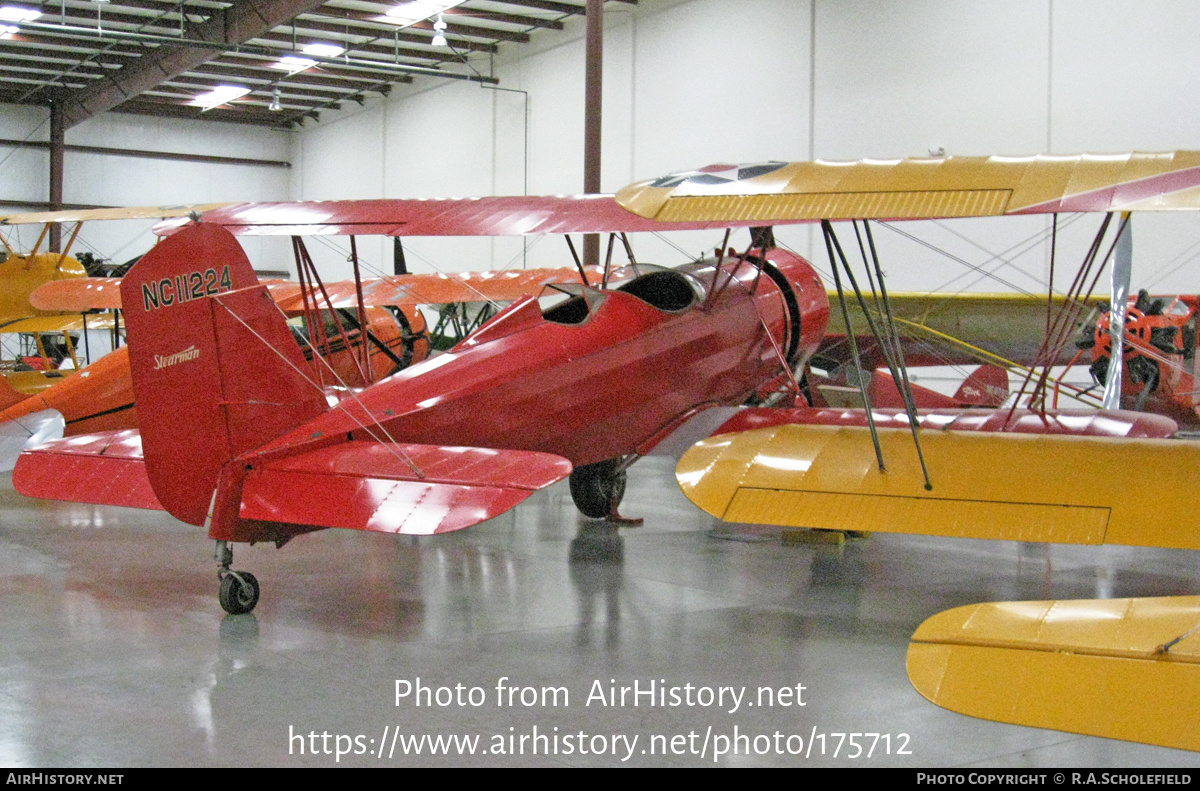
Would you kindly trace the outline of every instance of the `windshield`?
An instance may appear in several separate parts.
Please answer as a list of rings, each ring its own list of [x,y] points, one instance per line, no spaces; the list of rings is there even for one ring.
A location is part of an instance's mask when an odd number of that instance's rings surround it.
[[[581,324],[596,311],[606,298],[604,293],[594,288],[577,283],[562,283],[545,285],[538,300],[544,317],[547,321],[562,324]]]

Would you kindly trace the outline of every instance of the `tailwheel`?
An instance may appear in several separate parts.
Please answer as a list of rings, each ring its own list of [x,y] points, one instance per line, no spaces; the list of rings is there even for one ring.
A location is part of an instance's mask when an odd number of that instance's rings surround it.
[[[259,599],[260,589],[257,579],[250,572],[238,571],[230,571],[221,578],[219,590],[219,600],[222,607],[227,613],[235,615],[248,613],[253,610]]]
[[[219,593],[218,598],[223,609],[229,614],[236,615],[252,612],[259,599],[260,589],[258,581],[250,572],[230,570],[233,557],[232,549],[227,541],[219,540],[216,543],[215,558],[218,564]]]
[[[626,485],[626,465],[619,459],[611,459],[605,461],[578,467],[573,470],[569,479],[570,492],[577,508],[586,516],[596,519],[606,519],[615,523],[631,525],[641,524],[643,520],[639,518],[626,518],[619,515],[618,509],[624,494]]]

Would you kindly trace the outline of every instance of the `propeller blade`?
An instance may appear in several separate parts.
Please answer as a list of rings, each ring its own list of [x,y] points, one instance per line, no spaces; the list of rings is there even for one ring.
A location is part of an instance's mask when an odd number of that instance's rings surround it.
[[[1123,339],[1131,277],[1132,259],[1132,227],[1129,214],[1125,212],[1119,237],[1117,241],[1111,275],[1111,307],[1109,329],[1111,340],[1111,354],[1107,374],[1102,406],[1106,409],[1120,409],[1121,387],[1123,375]]]

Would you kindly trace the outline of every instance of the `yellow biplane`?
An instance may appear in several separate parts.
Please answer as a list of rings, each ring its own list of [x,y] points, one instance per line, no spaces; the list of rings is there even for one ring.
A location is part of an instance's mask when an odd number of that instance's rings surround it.
[[[1193,442],[1169,439],[1124,440],[960,431],[955,419],[917,421],[913,414],[881,413],[872,425],[814,421],[811,409],[759,424],[738,417],[686,453],[677,467],[678,482],[693,504],[724,520],[801,527],[1084,544],[1113,544],[1200,549],[1194,492],[1200,457]],[[636,184],[617,194],[620,204],[645,217],[678,222],[733,218],[765,224],[819,220],[834,276],[849,279],[864,314],[871,299],[886,315],[887,301],[873,246],[868,221],[1050,214],[1092,211],[1104,217],[1063,307],[1044,314],[1048,337],[1033,368],[1045,368],[1069,338],[1071,315],[1078,317],[1101,271],[1111,259],[1112,357],[1103,403],[1120,405],[1121,363],[1129,300],[1130,212],[1200,209],[1200,151],[1095,156],[969,157],[786,163],[747,179],[724,177],[717,167]],[[908,658],[909,678],[925,698],[954,711],[994,720],[1200,751],[1195,721],[1200,707],[1200,603],[1195,596],[1151,599],[990,603],[955,609],[929,618],[913,636]],[[833,222],[851,222],[865,270],[875,265],[883,298],[857,286]],[[1138,466],[1174,472],[1162,485],[1141,485],[1121,474]],[[1030,371],[1039,386],[1031,390],[1034,405],[1046,406],[1046,375]],[[889,332],[874,327],[885,346]]]

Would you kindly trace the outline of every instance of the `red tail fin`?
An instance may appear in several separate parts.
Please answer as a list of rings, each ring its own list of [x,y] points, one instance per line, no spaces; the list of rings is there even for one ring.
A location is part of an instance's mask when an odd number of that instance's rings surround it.
[[[307,380],[305,361],[281,313],[254,273],[236,237],[219,226],[196,223],[170,236],[145,255],[122,281],[121,294],[127,325],[131,367],[147,474],[156,496],[169,513],[190,524],[203,525],[222,464],[235,456],[264,443],[327,409],[324,395]]]
[[[888,371],[874,370],[869,381],[869,394],[873,407],[904,408],[905,402],[895,381]],[[954,401],[948,397],[930,389],[910,383],[914,404],[917,408],[938,408],[954,406]]]
[[[28,399],[30,395],[18,391],[9,383],[6,377],[0,376],[0,409],[7,409]]]
[[[983,365],[967,378],[954,396],[954,400],[962,405],[1000,407],[1009,397],[1009,384],[1008,371],[1003,367],[992,365]]]

